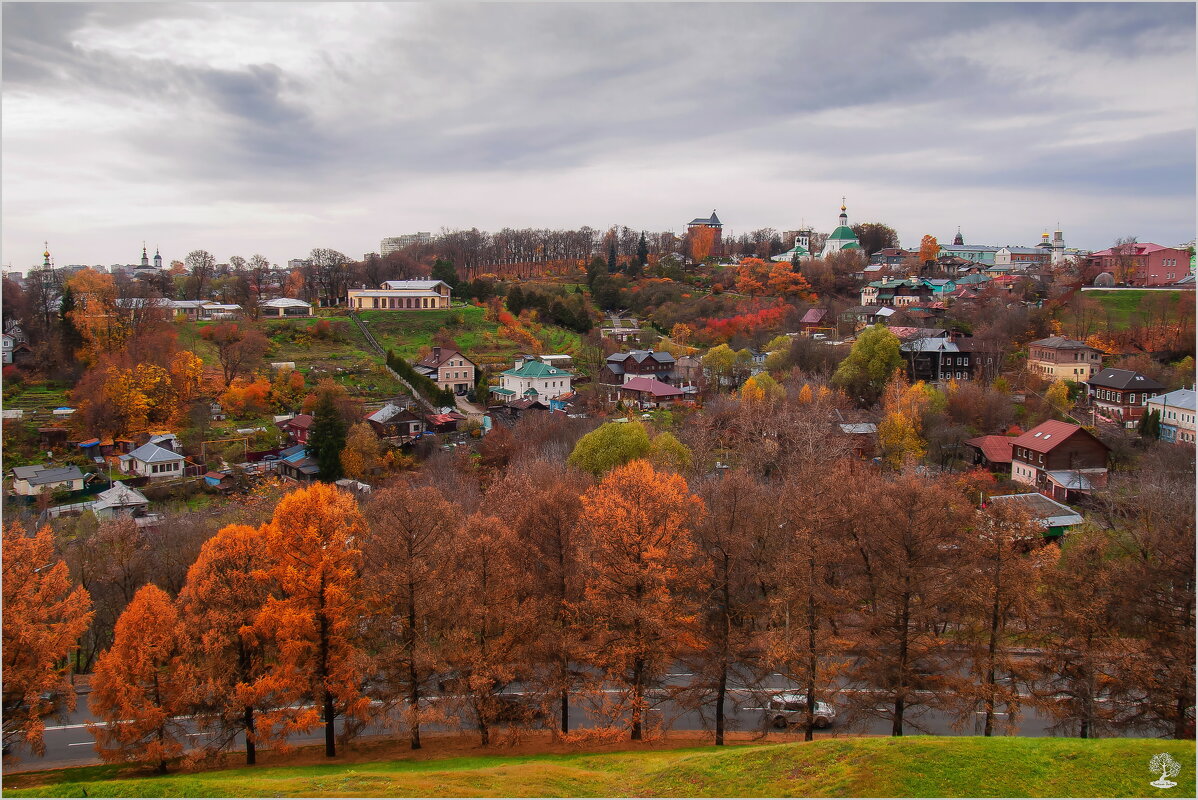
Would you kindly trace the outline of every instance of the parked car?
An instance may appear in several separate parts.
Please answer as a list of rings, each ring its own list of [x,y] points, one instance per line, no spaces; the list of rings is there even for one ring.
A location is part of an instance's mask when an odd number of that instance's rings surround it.
[[[791,726],[804,725],[806,721],[807,709],[807,699],[805,695],[796,693],[782,693],[771,696],[764,706],[752,707],[746,705],[745,710],[763,710],[766,718],[775,728],[785,729]],[[815,704],[815,715],[814,724],[816,728],[823,729],[832,725],[836,718],[836,709],[828,703],[817,700]]]

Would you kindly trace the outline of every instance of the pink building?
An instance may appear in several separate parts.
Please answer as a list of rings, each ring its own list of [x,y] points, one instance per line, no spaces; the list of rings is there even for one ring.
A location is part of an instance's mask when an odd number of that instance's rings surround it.
[[[1118,252],[1118,248],[1110,248],[1091,254],[1090,261],[1092,265],[1112,274],[1117,282],[1123,282],[1130,286],[1160,286],[1173,284],[1189,274],[1190,257],[1188,251],[1178,248],[1166,247],[1152,243],[1137,243],[1125,246],[1124,252]]]

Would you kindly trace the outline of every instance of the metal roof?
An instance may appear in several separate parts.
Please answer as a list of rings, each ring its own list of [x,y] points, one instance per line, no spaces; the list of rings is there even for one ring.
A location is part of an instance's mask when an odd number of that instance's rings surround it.
[[[152,443],[147,443],[129,453],[130,458],[141,461],[145,463],[161,463],[185,460],[183,456]]]
[[[33,465],[35,466],[14,467],[12,471],[15,479],[24,480],[31,485],[45,485],[45,484],[78,480],[84,477],[79,467],[73,465],[64,467],[48,467],[44,465]]]
[[[417,290],[434,290],[437,286],[442,285],[449,286],[444,281],[438,280],[389,280],[382,283],[383,288],[391,290],[404,290],[408,291]]]
[[[1147,391],[1158,391],[1165,388],[1163,384],[1151,378],[1134,371],[1114,368],[1108,368],[1095,375],[1086,382],[1092,386],[1097,386],[1122,390]]]
[[[570,377],[572,373],[546,364],[539,361],[526,362],[517,369],[505,370],[502,375],[524,378]]]
[[[265,307],[284,308],[289,307],[303,307],[310,308],[312,304],[293,298],[285,298],[282,297],[264,301],[261,305]]]
[[[1045,495],[1037,493],[1020,494],[996,496],[991,498],[991,502],[1019,506],[1032,516],[1035,521],[1046,527],[1069,526],[1081,524],[1084,520],[1082,516],[1069,507],[1053,500]]]
[[[1191,412],[1195,411],[1195,389],[1179,389],[1160,395],[1149,398],[1148,403],[1160,405],[1178,409],[1183,409]]]
[[[93,511],[102,510],[108,508],[148,504],[148,499],[136,489],[125,485],[119,481],[115,481],[111,488],[98,494],[92,507]]]
[[[1053,349],[1087,349],[1094,350],[1096,349],[1080,341],[1072,340],[1059,336],[1053,336],[1031,342],[1029,346],[1038,346]]]
[[[654,397],[662,397],[679,396],[683,394],[683,390],[652,378],[642,376],[638,376],[627,381],[618,388],[622,390],[651,393]]]

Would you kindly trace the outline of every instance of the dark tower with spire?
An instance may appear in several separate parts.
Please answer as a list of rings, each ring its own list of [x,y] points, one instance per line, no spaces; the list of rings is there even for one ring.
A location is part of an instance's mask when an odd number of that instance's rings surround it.
[[[143,249],[141,257],[140,266],[142,268],[149,268],[150,265],[145,243],[143,241]]]
[[[960,227],[959,225],[957,232],[953,240],[953,246],[964,246],[963,238]]]
[[[155,269],[162,270],[162,258],[159,251],[159,249],[156,245],[156,252],[153,261]]]

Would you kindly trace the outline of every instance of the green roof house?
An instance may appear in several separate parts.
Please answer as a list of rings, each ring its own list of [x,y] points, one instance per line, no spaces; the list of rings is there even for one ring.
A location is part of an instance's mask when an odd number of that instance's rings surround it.
[[[492,389],[492,393],[504,399],[536,398],[546,402],[572,391],[572,374],[565,370],[545,363],[539,360],[525,360],[520,365],[501,373],[501,388]]]

